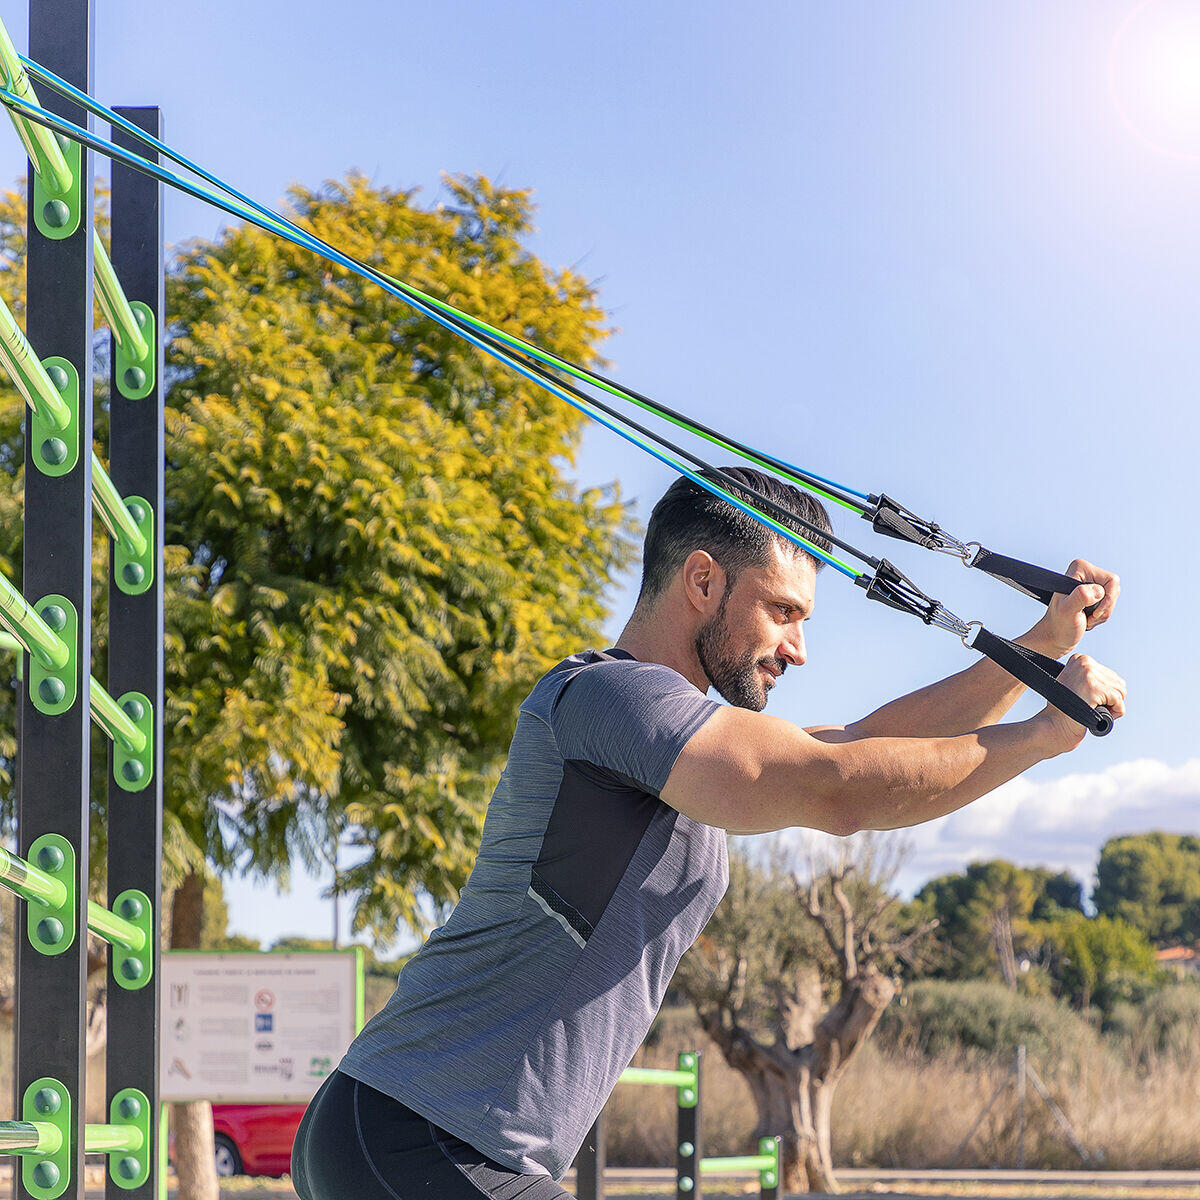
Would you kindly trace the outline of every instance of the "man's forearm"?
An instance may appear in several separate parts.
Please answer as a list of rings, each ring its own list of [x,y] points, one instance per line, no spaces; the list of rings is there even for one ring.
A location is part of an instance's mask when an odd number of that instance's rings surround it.
[[[1028,721],[992,726],[950,738],[924,739],[871,738],[847,744],[839,750],[843,780],[840,789],[847,830],[901,828],[941,817],[966,805],[1055,753],[1045,722],[1036,717]]]
[[[997,724],[1023,694],[1024,685],[989,659],[982,658],[963,671],[890,702],[845,729],[849,738],[875,737],[948,737]],[[1047,645],[1034,630],[1016,640],[1022,645],[1057,658],[1062,649]]]

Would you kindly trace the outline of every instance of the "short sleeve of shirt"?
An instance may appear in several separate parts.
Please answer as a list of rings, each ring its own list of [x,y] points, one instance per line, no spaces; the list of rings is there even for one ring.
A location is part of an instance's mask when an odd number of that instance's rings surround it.
[[[690,738],[720,706],[699,691],[679,673],[664,665],[623,659],[595,663],[578,672],[566,685],[552,709],[551,727],[563,759],[584,761],[627,777],[654,796],[660,793],[678,756]]]

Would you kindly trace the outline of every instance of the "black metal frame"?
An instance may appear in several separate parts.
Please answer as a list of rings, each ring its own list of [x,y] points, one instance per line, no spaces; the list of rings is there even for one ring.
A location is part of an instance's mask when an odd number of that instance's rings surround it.
[[[164,701],[163,552],[164,470],[163,373],[164,270],[161,184],[146,175],[114,162],[112,169],[111,259],[129,300],[145,303],[154,313],[155,387],[149,396],[134,401],[124,397],[117,386],[115,353],[112,359],[110,395],[110,475],[123,498],[134,494],[149,501],[154,513],[154,584],[140,595],[128,595],[118,587],[115,575],[115,542],[110,543],[109,602],[109,691],[115,697],[134,690],[150,698],[154,708],[154,778],[141,792],[128,792],[116,784],[109,748],[108,807],[108,901],[127,889],[138,889],[150,897],[157,910],[161,889],[163,774],[162,714]],[[152,984],[138,990],[126,990],[109,976],[106,1082],[108,1106],[121,1088],[136,1087],[149,1097],[152,1115],[158,1112],[159,986],[159,939],[155,939]],[[152,1153],[150,1178],[138,1189],[120,1188],[109,1173],[106,1183],[106,1200],[154,1200],[158,1190],[158,1155]],[[161,137],[161,115],[158,107],[118,108],[117,113],[154,136]],[[132,136],[115,128],[112,135],[118,144],[151,156]]]
[[[26,410],[25,533],[22,590],[31,603],[50,593],[64,594],[75,606],[79,620],[75,703],[65,715],[47,717],[33,705],[28,688],[22,688],[20,704],[20,783],[17,801],[19,854],[27,857],[32,840],[46,832],[65,836],[76,850],[76,939],[64,954],[48,958],[34,950],[24,937],[17,937],[15,1111],[19,1113],[25,1088],[43,1075],[59,1080],[72,1098],[70,1166],[72,1183],[82,1196],[86,1008],[90,709],[92,500],[91,469],[93,314],[92,259],[93,212],[90,155],[81,152],[82,214],[78,230],[65,240],[43,238],[33,222],[33,170],[29,171],[27,334],[39,356],[60,355],[78,369],[81,443],[77,466],[62,478],[43,475],[34,464],[31,448],[31,413]],[[33,0],[30,6],[29,55],[83,90],[91,90],[93,0]],[[84,112],[57,95],[44,97],[47,107],[80,125],[88,119]],[[12,1193],[21,1200],[29,1195],[16,1168]]]
[[[576,1173],[575,1192],[577,1200],[604,1200],[605,1193],[604,1176],[607,1163],[606,1129],[603,1111],[595,1121],[577,1155],[573,1165]]]
[[[702,1137],[702,1090],[700,1086],[702,1054],[697,1050],[694,1054],[696,1065],[696,1075],[695,1104],[691,1106],[677,1104],[676,1171],[676,1200],[700,1200],[703,1192],[703,1183],[699,1168],[703,1156]],[[685,1191],[681,1183],[684,1178],[692,1179],[692,1187]],[[692,1152],[689,1156],[682,1153],[682,1146],[691,1143]]]

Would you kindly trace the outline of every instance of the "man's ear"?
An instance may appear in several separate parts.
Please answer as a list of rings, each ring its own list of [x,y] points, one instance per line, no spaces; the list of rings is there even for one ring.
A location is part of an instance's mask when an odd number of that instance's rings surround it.
[[[707,616],[715,613],[725,592],[727,578],[723,569],[707,551],[697,550],[690,553],[682,568],[684,593],[692,607],[701,614]]]

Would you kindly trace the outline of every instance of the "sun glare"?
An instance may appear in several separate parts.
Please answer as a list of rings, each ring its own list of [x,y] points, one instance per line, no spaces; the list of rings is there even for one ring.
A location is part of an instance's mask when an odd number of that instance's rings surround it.
[[[1113,103],[1126,125],[1142,142],[1161,153],[1181,158],[1200,159],[1200,0],[1144,0],[1131,11],[1115,34],[1110,54],[1109,75]]]

